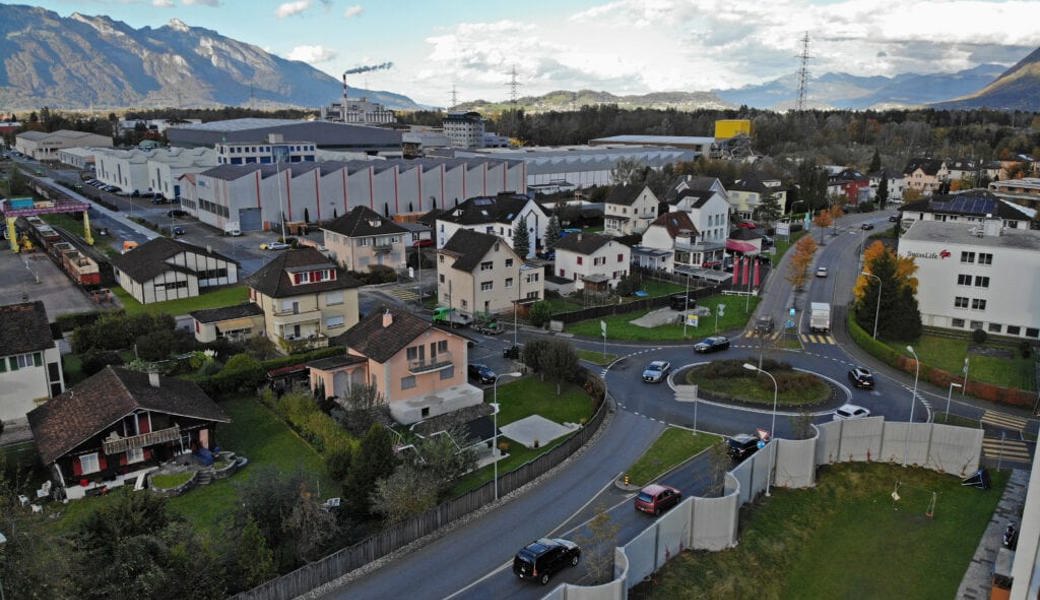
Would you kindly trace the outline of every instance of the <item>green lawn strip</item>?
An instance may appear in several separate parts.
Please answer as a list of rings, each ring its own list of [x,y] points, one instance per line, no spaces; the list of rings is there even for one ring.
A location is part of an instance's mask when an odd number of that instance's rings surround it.
[[[249,295],[247,286],[242,285],[229,287],[207,292],[196,297],[149,304],[141,304],[120,287],[113,288],[113,292],[119,299],[127,314],[156,314],[163,313],[171,315],[180,315],[203,309],[224,307],[245,303],[248,299]]]
[[[740,545],[722,552],[685,552],[656,573],[652,583],[639,586],[631,592],[629,598],[899,598],[903,599],[952,598],[999,500],[1008,474],[991,472],[993,488],[985,492],[961,486],[959,478],[920,469],[905,469],[894,465],[856,463],[821,468],[816,488],[804,490],[773,489],[773,496],[741,511]],[[934,490],[938,495],[933,518],[925,515]],[[890,497],[897,482],[901,482],[898,503]]]
[[[747,377],[709,378],[699,376],[697,366],[687,371],[686,379],[689,384],[698,385],[701,390],[727,397],[737,401],[755,404],[773,405],[774,387],[770,378],[750,372]],[[800,406],[817,404],[827,399],[831,393],[829,387],[821,381],[816,381],[814,385],[806,388],[781,391],[777,397],[777,404],[781,406]]]
[[[61,361],[66,387],[70,387],[83,380],[85,377],[82,372],[82,358],[80,354],[70,353],[61,356]]]
[[[602,366],[606,366],[618,358],[617,355],[608,353],[605,354],[601,352],[582,349],[577,349],[576,352],[580,359]]]
[[[981,428],[981,424],[979,420],[972,419],[958,415],[943,412],[939,412],[934,414],[934,423],[974,428]]]
[[[644,486],[685,461],[701,452],[722,439],[716,435],[701,432],[696,434],[684,428],[670,427],[663,431],[650,447],[626,472],[632,485]]]
[[[152,485],[159,488],[168,489],[179,486],[187,482],[193,477],[194,473],[189,471],[184,472],[158,475],[153,475],[150,480]]]
[[[607,323],[607,340],[656,341],[679,341],[684,339],[682,324],[669,324],[651,328],[640,327],[629,322],[646,314],[651,310],[642,310],[586,320],[566,325],[566,331],[577,335],[600,338],[600,319]],[[726,305],[724,316],[718,318],[718,332],[744,328],[750,316],[754,311],[759,301],[759,297],[746,298],[738,296],[715,295],[698,301],[698,305],[709,307],[712,311],[712,316],[700,318],[698,327],[686,326],[686,339],[701,339],[715,334],[715,312],[719,303]]]
[[[969,379],[1002,386],[1030,390],[1036,390],[1034,364],[1032,358],[1022,358],[1017,348],[1006,348],[1012,353],[1012,357],[998,357],[975,354],[968,355],[969,340],[924,334],[912,345],[918,354],[922,364],[956,374],[962,373],[964,358],[969,355]],[[905,343],[885,342],[888,347],[905,356],[910,356]]]
[[[779,262],[787,251],[792,246],[802,237],[807,233],[804,231],[800,231],[792,234],[789,241],[778,237],[775,238],[775,252],[772,259],[774,265],[779,264]]]

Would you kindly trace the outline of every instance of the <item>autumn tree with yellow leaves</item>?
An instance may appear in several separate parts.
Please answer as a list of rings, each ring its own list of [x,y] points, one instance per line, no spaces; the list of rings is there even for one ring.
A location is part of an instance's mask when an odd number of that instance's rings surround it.
[[[807,281],[808,275],[808,269],[818,248],[816,241],[810,236],[802,236],[795,245],[793,249],[793,254],[789,263],[788,272],[786,278],[796,290],[802,289]]]

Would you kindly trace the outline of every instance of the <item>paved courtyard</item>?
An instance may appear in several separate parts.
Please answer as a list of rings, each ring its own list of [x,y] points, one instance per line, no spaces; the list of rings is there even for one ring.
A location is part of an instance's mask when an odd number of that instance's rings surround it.
[[[53,321],[58,315],[91,311],[98,308],[80,288],[75,285],[41,250],[34,253],[18,254],[11,251],[5,243],[0,253],[0,305],[39,300],[43,301],[49,318]]]

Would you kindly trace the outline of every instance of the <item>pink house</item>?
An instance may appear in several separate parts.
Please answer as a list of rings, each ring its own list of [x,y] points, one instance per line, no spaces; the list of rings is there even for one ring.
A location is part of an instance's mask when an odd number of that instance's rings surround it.
[[[311,389],[327,397],[346,397],[352,384],[363,383],[374,385],[386,402],[394,419],[404,425],[482,403],[483,391],[467,382],[467,339],[400,309],[386,309],[382,312],[373,312],[342,335],[332,340],[333,344],[345,346],[345,354],[322,359],[308,363]]]

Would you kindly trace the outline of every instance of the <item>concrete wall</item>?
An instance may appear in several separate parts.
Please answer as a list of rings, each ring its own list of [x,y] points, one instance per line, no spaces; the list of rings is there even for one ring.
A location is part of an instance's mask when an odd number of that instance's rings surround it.
[[[816,438],[803,440],[795,440],[777,439],[777,453],[776,464],[774,468],[774,483],[777,487],[796,488],[811,487],[815,485],[815,472],[816,462],[815,458]]]

